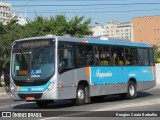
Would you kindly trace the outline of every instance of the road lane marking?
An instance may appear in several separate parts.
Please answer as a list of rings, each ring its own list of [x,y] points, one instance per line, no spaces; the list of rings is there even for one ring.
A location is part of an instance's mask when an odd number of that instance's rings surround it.
[[[147,105],[148,106],[149,105],[160,104],[159,100],[160,102],[160,98],[155,98],[157,99],[152,99],[141,102],[135,102],[137,101],[130,103],[123,103],[117,106],[117,105],[108,106],[108,108],[103,108],[95,110],[96,111],[106,111],[119,109],[131,107],[145,106]]]
[[[70,114],[58,116],[56,117],[52,117],[39,119],[39,120],[43,120],[56,119],[64,117],[66,117],[78,115],[90,113],[94,112],[93,111],[89,111],[85,112],[81,111],[83,112]],[[73,112],[74,112],[74,111],[73,110]]]
[[[142,103],[137,103],[136,101],[131,103],[121,103],[123,104],[119,103],[121,104],[119,105],[106,106],[105,108],[97,109],[91,111],[85,112],[76,113],[65,115],[55,117],[51,117],[40,119],[38,120],[47,120],[56,118],[56,119],[69,116],[73,116],[78,115],[90,113],[97,111],[109,111],[121,109],[132,107],[137,107],[144,106],[148,105],[147,106],[156,104],[160,104],[160,98],[158,98],[154,99],[148,100]]]
[[[117,106],[106,106],[109,108],[103,108],[95,110],[93,111],[108,111],[120,109],[132,107],[136,107],[145,106],[147,105],[148,106],[156,104],[160,104],[160,102],[158,101],[157,100],[156,102],[152,100],[152,101],[145,102],[141,103],[127,103],[127,105],[125,104],[121,104]],[[159,101],[160,99],[158,99]]]

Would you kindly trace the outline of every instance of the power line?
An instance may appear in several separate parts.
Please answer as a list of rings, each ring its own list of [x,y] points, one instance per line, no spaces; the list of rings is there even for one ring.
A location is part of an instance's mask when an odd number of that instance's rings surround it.
[[[38,4],[34,5],[26,5],[26,7],[40,7],[49,6],[47,7],[52,6],[50,7],[55,6],[125,6],[140,5],[156,5],[160,4],[159,2],[155,2],[157,3],[133,3],[119,4],[120,3],[116,4],[67,4],[69,5],[63,4],[55,4],[57,5],[53,4],[47,4],[49,5],[45,4],[47,5],[43,4],[42,6],[42,4],[36,5]],[[25,5],[13,5],[13,7],[22,7]]]
[[[84,10],[82,11],[87,10],[94,10],[92,9],[97,10],[102,10],[103,9],[104,10],[105,9],[118,8],[133,7],[135,6],[116,6],[114,7],[109,7],[105,8],[107,7],[95,8],[84,8],[70,9],[62,9],[65,11],[76,11],[74,10],[79,11],[81,11]],[[46,12],[51,11],[59,11],[57,9],[55,10],[40,10],[43,11],[48,11]],[[143,6],[147,6],[149,5],[145,5]]]
[[[75,0],[77,1],[73,0],[44,0],[47,1],[59,1],[57,2],[64,1],[73,1],[75,2],[78,1],[76,2],[81,1],[87,1],[85,0]],[[20,2],[24,1],[28,1],[26,0],[0,0],[5,2],[6,1],[22,1]],[[99,0],[98,1],[112,1],[113,3],[113,0]],[[127,0],[114,0],[115,1],[129,1]],[[43,0],[31,0],[34,1],[45,1]],[[89,1],[96,1],[98,0],[86,0]]]
[[[60,11],[59,12],[51,11],[38,11],[40,12],[36,11],[36,12],[41,13],[104,13],[111,12],[115,13],[118,12],[116,13],[130,12],[138,12],[151,11],[159,11],[160,9],[150,9],[146,10],[128,10],[124,11],[126,10],[122,11],[99,11],[85,12],[74,12],[76,11],[72,12]],[[26,10],[26,13],[35,13],[35,11],[31,11],[27,12]],[[18,11],[17,13],[19,13]]]

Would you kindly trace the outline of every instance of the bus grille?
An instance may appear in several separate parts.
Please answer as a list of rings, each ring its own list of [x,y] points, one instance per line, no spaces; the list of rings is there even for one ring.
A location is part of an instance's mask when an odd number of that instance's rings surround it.
[[[14,81],[16,86],[39,86],[44,85],[49,81],[35,81],[31,82],[23,81]]]

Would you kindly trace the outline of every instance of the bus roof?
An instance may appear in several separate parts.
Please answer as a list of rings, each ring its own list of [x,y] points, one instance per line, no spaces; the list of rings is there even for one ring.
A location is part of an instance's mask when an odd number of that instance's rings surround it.
[[[68,37],[64,36],[48,35],[45,36],[33,37],[21,39],[15,41],[15,42],[22,41],[35,40],[39,39],[37,40],[42,39],[50,39],[54,38],[58,40],[59,41],[68,41],[73,42],[84,43],[99,44],[117,45],[127,46],[140,47],[150,47],[154,46],[152,44],[142,43],[138,43],[132,42],[128,39],[118,38],[109,38],[106,40],[102,40],[98,37],[94,37],[82,38],[73,37],[67,36]]]

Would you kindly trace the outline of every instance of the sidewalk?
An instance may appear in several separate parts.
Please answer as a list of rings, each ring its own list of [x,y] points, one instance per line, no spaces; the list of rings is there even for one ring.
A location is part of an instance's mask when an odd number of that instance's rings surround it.
[[[3,87],[0,87],[0,96],[3,95],[4,95],[8,94],[6,89],[3,85]]]
[[[5,87],[0,87],[0,100],[4,99],[8,99],[12,97],[10,97],[10,92],[7,92]]]
[[[0,87],[0,96],[3,95],[7,94],[5,88],[4,87]]]

